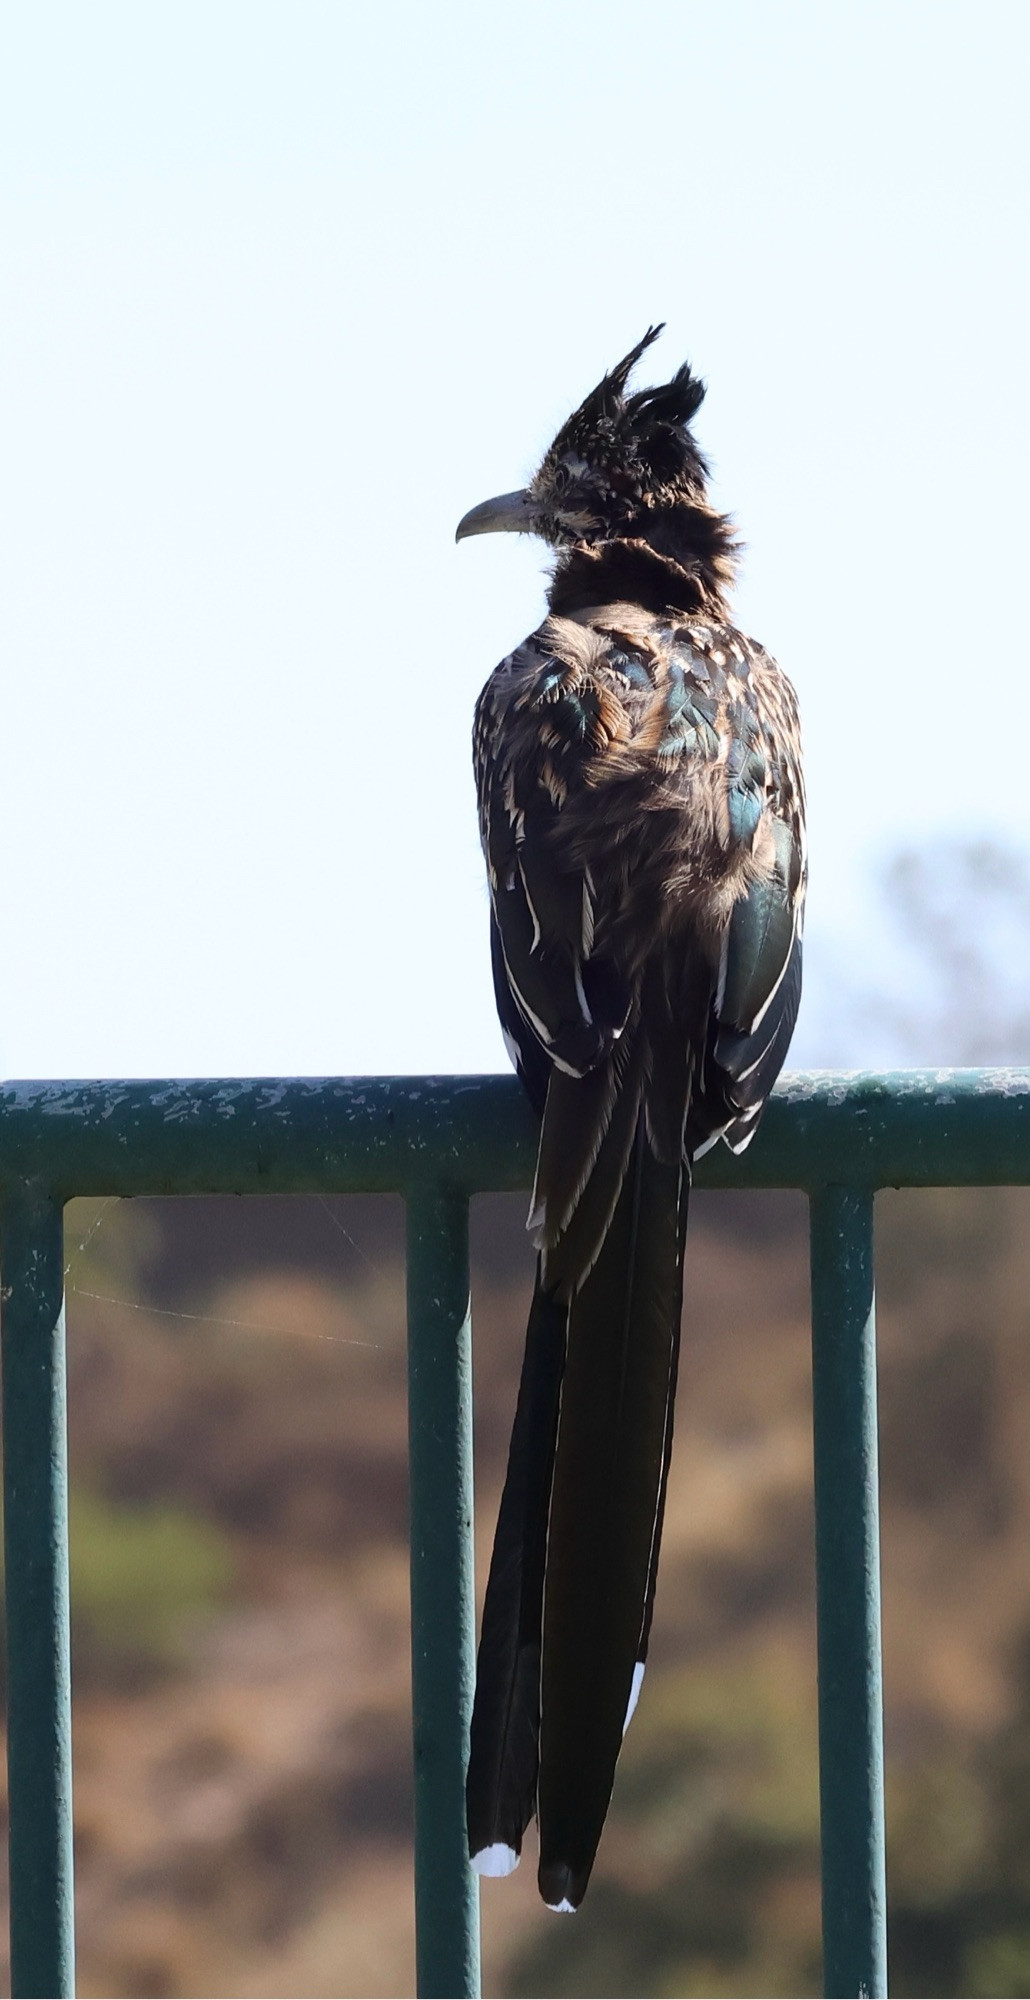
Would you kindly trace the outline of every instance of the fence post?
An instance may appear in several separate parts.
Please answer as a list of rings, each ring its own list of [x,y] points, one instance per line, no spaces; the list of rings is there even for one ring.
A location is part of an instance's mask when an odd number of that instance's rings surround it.
[[[824,1961],[825,1993],[830,1996],[883,1996],[887,1990],[876,1380],[872,1194],[868,1190],[833,1186],[815,1191],[811,1201],[813,1383]]]
[[[432,1183],[409,1191],[407,1258],[412,1660],[415,1796],[415,1885],[417,1990],[420,1996],[477,1996],[480,1976],[478,1883],[467,1859],[464,1792],[475,1666],[471,1341],[467,1197]]]
[[[7,1649],[12,1993],[16,1996],[67,1996],[74,1992],[74,1938],[65,1355],[62,1207],[48,1191],[23,1188],[5,1195],[0,1213],[0,1247]]]

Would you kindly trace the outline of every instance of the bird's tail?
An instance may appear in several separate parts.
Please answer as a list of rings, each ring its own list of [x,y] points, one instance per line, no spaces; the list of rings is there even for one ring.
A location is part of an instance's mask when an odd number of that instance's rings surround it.
[[[689,1174],[681,1150],[690,1075],[682,1058],[659,1103],[643,1036],[630,1034],[603,1070],[580,1079],[553,1075],[544,1120],[534,1206],[541,1250],[512,1440],[483,1616],[467,1793],[469,1849],[481,1873],[507,1873],[515,1866],[534,1806],[540,1821],[540,1888],[552,1907],[576,1908],[583,1897],[609,1803],[619,1746],[639,1689],[649,1632],[672,1431]]]
[[[687,1168],[655,1158],[641,1115],[631,1161],[600,1255],[570,1307],[566,1362],[549,1521],[543,1615],[539,1789],[540,1892],[551,1908],[576,1909],[585,1892],[611,1796],[616,1760],[642,1681],[650,1624],[670,1450],[682,1296],[682,1256],[688,1189]]]
[[[466,1796],[468,1842],[473,1864],[482,1874],[504,1875],[517,1865],[524,1833],[536,1807],[539,1746],[541,1630],[548,1519],[566,1338],[567,1308],[542,1290],[539,1268],[528,1327],[506,1479],[497,1523],[481,1628]]]

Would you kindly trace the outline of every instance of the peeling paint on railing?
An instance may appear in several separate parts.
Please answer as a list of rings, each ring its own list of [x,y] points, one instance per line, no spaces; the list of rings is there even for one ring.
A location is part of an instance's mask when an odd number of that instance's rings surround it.
[[[303,1192],[306,1188],[370,1191],[404,1188],[421,1179],[420,1162],[428,1156],[459,1191],[526,1187],[532,1179],[535,1123],[514,1077],[441,1077],[429,1078],[238,1079],[15,1083],[0,1087],[0,1187],[36,1179],[65,1194]],[[1030,1181],[1030,1069],[934,1070],[877,1074],[827,1071],[787,1074],[772,1095],[754,1145],[738,1159],[715,1147],[698,1166],[700,1187],[825,1186],[844,1181],[865,1186],[1006,1183]]]

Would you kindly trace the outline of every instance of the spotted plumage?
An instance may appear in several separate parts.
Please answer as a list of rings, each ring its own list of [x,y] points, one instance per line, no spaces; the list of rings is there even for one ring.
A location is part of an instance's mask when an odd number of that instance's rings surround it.
[[[508,527],[541,534],[558,553],[546,620],[491,676],[477,705],[473,743],[482,840],[489,878],[494,986],[506,1042],[542,1123],[530,1224],[539,1258],[522,1382],[484,1612],[468,1783],[469,1852],[484,1872],[507,1872],[535,1810],[540,1824],[540,1890],[552,1908],[577,1908],[586,1887],[609,1800],[620,1741],[640,1689],[651,1618],[672,1430],[690,1163],[720,1138],[737,1151],[750,1141],[790,1039],[799,999],[805,870],[804,805],[796,698],[774,660],[730,623],[727,596],[735,553],[728,521],[708,501],[705,462],[689,429],[704,389],[686,367],[660,388],[628,394],[628,373],[660,329],[652,329],[564,425],[528,489],[472,510],[458,535]]]

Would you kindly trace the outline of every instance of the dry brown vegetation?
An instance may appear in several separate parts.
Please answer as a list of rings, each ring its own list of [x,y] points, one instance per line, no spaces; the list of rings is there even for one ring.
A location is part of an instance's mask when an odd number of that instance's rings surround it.
[[[403,1292],[399,1213],[391,1202],[117,1203],[77,1254],[100,1205],[75,1204],[69,1229],[80,1981],[84,1994],[389,1994],[412,1990]],[[676,1458],[649,1680],[629,1738],[595,1880],[582,1914],[566,1925],[539,1908],[531,1864],[483,1893],[487,1992],[784,1994],[818,1990],[818,1891],[806,1241],[803,1204],[786,1196],[698,1198],[691,1250]],[[1013,1191],[884,1196],[879,1208],[886,1670],[896,1991],[1030,1993],[1030,1805],[1018,1776],[1030,1771],[1030,1703],[1021,1649],[1030,1618],[1030,1197]],[[507,1439],[530,1272],[519,1202],[477,1203],[475,1302],[479,1548],[485,1566]]]

